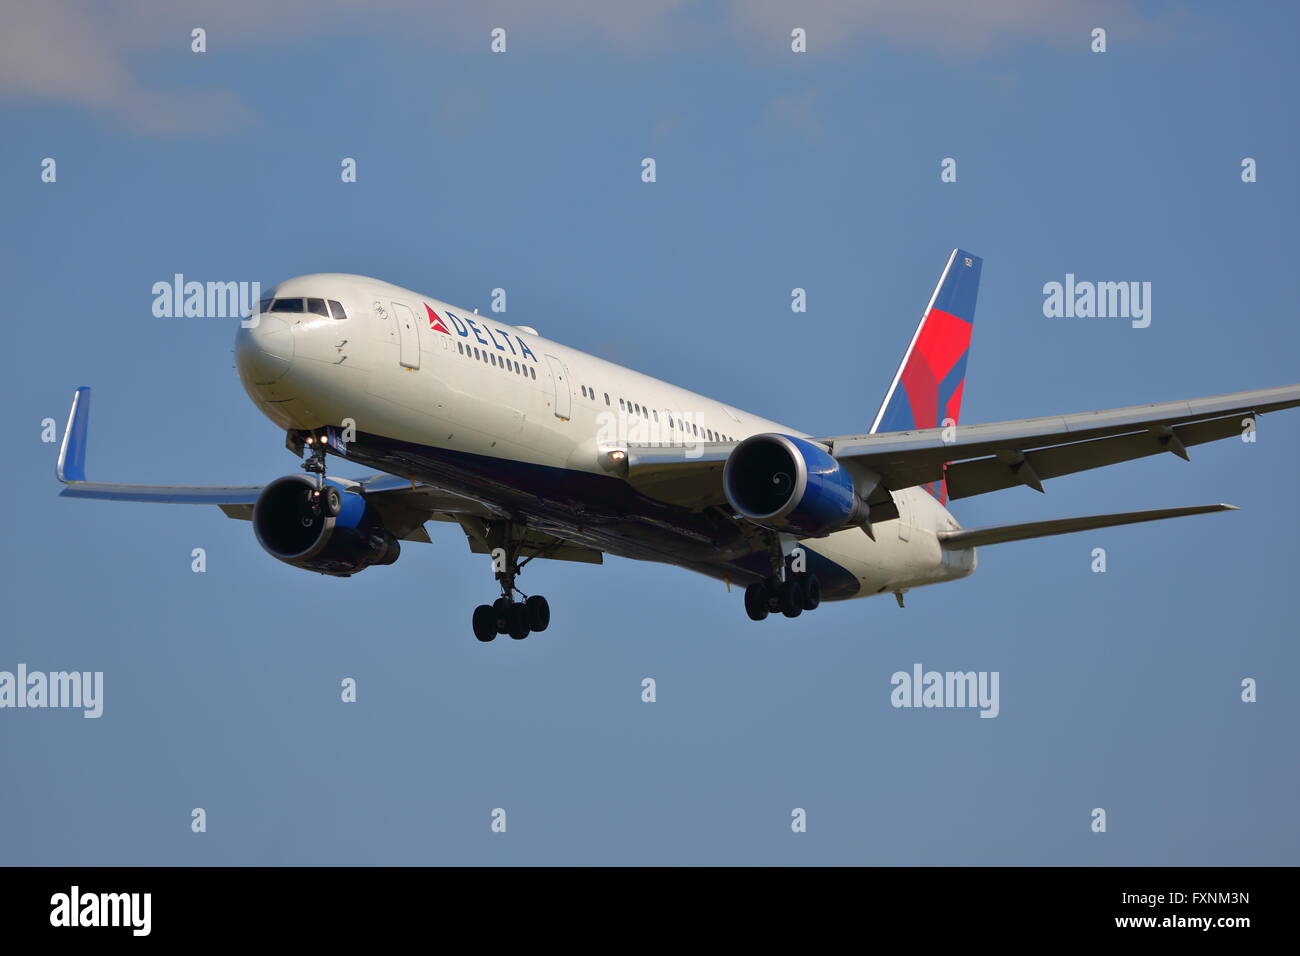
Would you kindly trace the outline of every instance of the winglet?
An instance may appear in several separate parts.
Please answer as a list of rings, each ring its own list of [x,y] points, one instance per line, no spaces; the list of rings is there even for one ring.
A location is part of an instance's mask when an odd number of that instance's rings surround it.
[[[70,413],[56,467],[56,475],[59,481],[65,483],[86,482],[85,463],[86,447],[90,406],[90,387],[82,386],[75,390]]]

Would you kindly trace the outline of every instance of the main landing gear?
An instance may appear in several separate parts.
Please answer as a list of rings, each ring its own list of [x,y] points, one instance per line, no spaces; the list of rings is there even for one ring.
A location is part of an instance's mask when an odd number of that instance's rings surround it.
[[[811,611],[819,607],[822,597],[820,581],[814,572],[794,569],[805,567],[806,556],[797,546],[792,549],[778,536],[774,535],[769,538],[772,573],[763,581],[752,584],[746,589],[744,600],[746,611],[750,619],[757,621],[765,620],[771,612],[780,612],[789,618],[798,617],[804,610]]]
[[[527,596],[515,586],[515,580],[526,560],[521,564],[517,559],[517,548],[506,548],[506,570],[496,572],[495,576],[501,586],[502,596],[493,603],[478,606],[473,613],[472,624],[475,637],[481,642],[490,642],[499,634],[508,634],[512,639],[521,640],[533,632],[545,631],[550,621],[549,605],[545,597],[538,595]],[[513,597],[517,592],[523,600],[517,601]]]
[[[771,613],[779,611],[789,618],[798,617],[802,612],[815,610],[821,604],[821,588],[819,578],[812,572],[786,573],[784,580],[770,579],[750,585],[746,590],[744,600],[746,611],[751,620],[762,621]]]

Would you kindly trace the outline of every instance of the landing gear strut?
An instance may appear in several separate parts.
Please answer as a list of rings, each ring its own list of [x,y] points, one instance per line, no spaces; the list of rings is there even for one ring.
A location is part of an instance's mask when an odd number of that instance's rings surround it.
[[[518,589],[515,582],[523,567],[532,557],[518,561],[518,545],[512,543],[502,548],[504,552],[505,570],[494,572],[503,595],[493,603],[478,606],[473,613],[472,624],[475,637],[481,642],[490,642],[499,634],[508,634],[513,640],[522,640],[531,633],[546,631],[550,621],[550,609],[546,598],[540,595],[528,596]],[[514,600],[515,593],[523,600]]]
[[[337,488],[326,484],[326,455],[327,447],[324,439],[309,436],[305,444],[310,453],[301,466],[304,470],[317,475],[316,488],[307,495],[304,504],[305,509],[304,520],[318,518],[323,514],[328,518],[338,517],[342,507],[342,498]]]

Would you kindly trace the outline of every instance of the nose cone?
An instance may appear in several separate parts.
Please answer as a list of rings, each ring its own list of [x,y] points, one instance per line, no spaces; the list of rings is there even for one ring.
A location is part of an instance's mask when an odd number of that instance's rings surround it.
[[[241,325],[236,336],[236,362],[239,373],[246,386],[267,385],[276,382],[289,370],[294,354],[294,343],[291,326],[281,318],[268,314],[261,314],[254,317],[255,325],[246,328]]]

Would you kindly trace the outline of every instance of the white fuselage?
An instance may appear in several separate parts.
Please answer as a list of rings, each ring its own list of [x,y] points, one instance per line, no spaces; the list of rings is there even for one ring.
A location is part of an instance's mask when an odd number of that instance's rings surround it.
[[[261,411],[281,428],[306,430],[353,421],[361,431],[417,446],[500,460],[503,466],[521,463],[608,477],[604,454],[630,437],[635,442],[737,441],[758,433],[807,434],[538,336],[534,332],[373,279],[341,273],[301,276],[278,284],[271,296],[334,300],[346,308],[345,320],[310,313],[258,315],[255,327],[241,331],[237,351],[244,386]],[[876,526],[874,541],[858,527],[801,543],[857,577],[860,597],[964,577],[975,569],[975,552],[941,550],[935,532],[960,527],[947,510],[926,491],[913,487],[894,494],[901,516]],[[663,552],[653,558],[707,570]],[[645,558],[644,549],[629,548],[624,554]],[[603,543],[604,550],[620,554],[617,544]]]

